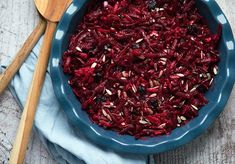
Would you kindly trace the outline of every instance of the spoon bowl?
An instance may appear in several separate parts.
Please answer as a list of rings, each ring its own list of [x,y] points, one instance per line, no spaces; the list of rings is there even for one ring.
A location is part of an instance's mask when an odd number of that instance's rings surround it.
[[[58,22],[62,16],[65,10],[72,1],[73,0],[34,0],[36,7],[40,14],[49,21],[52,22]]]

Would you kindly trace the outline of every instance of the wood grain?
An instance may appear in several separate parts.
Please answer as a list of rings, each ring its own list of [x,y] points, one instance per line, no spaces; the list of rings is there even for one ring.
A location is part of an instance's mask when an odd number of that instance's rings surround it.
[[[29,141],[32,128],[36,111],[38,103],[45,77],[47,67],[50,55],[50,53],[51,45],[55,29],[56,29],[57,23],[47,22],[47,26],[46,31],[40,53],[35,70],[33,77],[31,86],[29,91],[28,96],[22,115],[15,142],[11,153],[10,160],[10,164],[22,164],[24,161],[25,154],[27,146]]]
[[[235,164],[235,88],[234,88],[231,96],[223,112],[207,132],[192,142],[175,150],[155,155],[156,164],[231,164]],[[32,0],[0,0],[0,62],[3,61],[9,63],[22,45],[24,41],[33,29],[38,21],[37,13]],[[7,163],[12,145],[21,113],[18,106],[9,91],[5,91],[1,97],[0,95],[0,140],[3,140],[0,144],[0,163]],[[27,152],[25,162],[27,164],[55,164],[55,163],[48,154],[36,135],[33,134]],[[217,3],[221,6],[233,29],[235,32],[235,0],[217,0]]]
[[[0,74],[0,96],[2,93],[6,88],[13,77],[19,69],[25,60],[28,56],[35,45],[44,32],[45,30],[46,24],[45,20],[41,19],[38,24],[30,35],[25,42],[22,47],[16,55],[12,62],[2,74]]]
[[[62,0],[64,1],[56,0],[35,0],[35,4],[37,8],[41,14],[47,21],[47,26],[45,34],[43,39],[43,43],[41,47],[40,52],[38,59],[33,76],[32,82],[25,105],[23,111],[18,130],[11,154],[9,164],[22,164],[24,161],[26,150],[30,137],[34,121],[36,111],[44,82],[50,55],[51,46],[55,30],[56,30],[57,24],[64,12],[67,7],[72,1],[70,0]]]
[[[10,63],[25,41],[29,35],[38,23],[39,19],[38,13],[34,6],[34,2],[31,0],[0,0],[0,62],[8,64]],[[15,138],[20,116],[21,116],[21,110],[8,90],[0,96],[0,153],[0,163],[4,164],[8,163],[9,155],[12,148],[12,144]],[[55,164],[54,160],[49,156],[46,150],[36,135],[33,134],[29,145],[28,145],[26,157],[25,162],[27,164]]]
[[[62,16],[63,15],[63,11],[67,8],[70,3],[71,5],[72,0],[62,0],[64,1],[58,0],[34,0],[38,10],[43,17],[52,22],[58,22]],[[50,7],[52,6],[53,8]]]

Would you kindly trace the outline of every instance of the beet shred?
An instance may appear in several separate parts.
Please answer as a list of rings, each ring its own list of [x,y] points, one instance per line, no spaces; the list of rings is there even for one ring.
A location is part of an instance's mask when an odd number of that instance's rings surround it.
[[[63,54],[62,61],[62,66],[65,74],[70,75],[69,83],[78,99],[82,103],[82,108],[86,111],[93,122],[107,129],[111,129],[120,133],[132,135],[136,138],[150,137],[166,134],[170,134],[172,130],[185,124],[198,115],[198,110],[208,102],[204,95],[211,85],[215,76],[218,72],[219,53],[217,48],[221,33],[221,26],[219,26],[217,34],[212,33],[203,17],[199,14],[198,10],[195,6],[195,0],[98,0],[91,3],[82,21],[79,25],[75,34],[71,37],[67,51]]]

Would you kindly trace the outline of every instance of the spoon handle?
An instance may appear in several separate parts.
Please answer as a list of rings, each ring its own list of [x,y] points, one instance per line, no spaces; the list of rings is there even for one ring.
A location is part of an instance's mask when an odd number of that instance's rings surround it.
[[[30,52],[35,45],[39,39],[40,36],[44,33],[46,26],[46,21],[42,19],[41,19],[36,27],[27,39],[20,50],[19,51],[14,59],[4,72],[0,75],[0,95],[1,95],[11,80],[15,74],[19,69],[23,63],[30,53]]]
[[[30,136],[36,111],[36,110],[40,96],[41,91],[45,78],[46,71],[50,54],[52,40],[57,24],[58,23],[47,22],[47,26],[42,46],[40,52],[39,58],[38,59],[33,77],[32,82],[28,95],[26,103],[23,112],[20,122],[15,142],[11,153],[10,160],[9,164],[22,164],[24,161],[25,154],[28,143]]]

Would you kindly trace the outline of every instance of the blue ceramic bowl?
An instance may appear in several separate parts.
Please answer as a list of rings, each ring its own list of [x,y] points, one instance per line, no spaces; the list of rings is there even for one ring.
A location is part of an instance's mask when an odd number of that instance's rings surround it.
[[[201,134],[212,124],[222,111],[230,95],[234,83],[235,65],[235,61],[234,38],[228,21],[218,5],[214,0],[197,0],[197,6],[201,13],[207,20],[212,31],[216,32],[219,23],[222,24],[223,31],[219,46],[221,60],[219,64],[219,73],[216,77],[212,87],[205,95],[210,102],[199,111],[199,116],[190,121],[189,123],[182,127],[173,130],[171,134],[147,139],[148,140],[136,140],[134,137],[126,135],[119,135],[118,133],[104,129],[91,122],[87,114],[81,109],[81,105],[73,93],[71,88],[68,84],[68,77],[63,72],[60,65],[61,56],[67,48],[70,36],[74,33],[76,28],[83,16],[89,0],[75,0],[69,7],[59,23],[54,39],[52,47],[50,69],[55,93],[67,116],[71,123],[83,133],[88,138],[96,144],[122,152],[141,154],[158,153],[178,147],[189,142]]]

